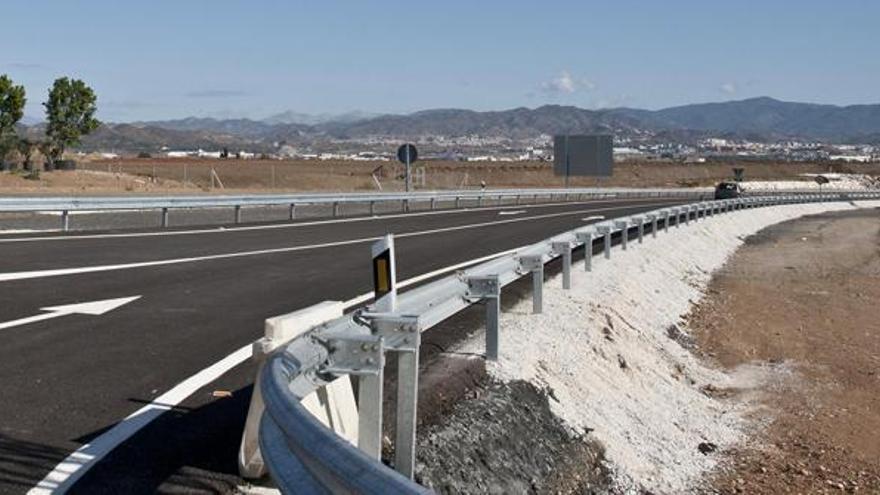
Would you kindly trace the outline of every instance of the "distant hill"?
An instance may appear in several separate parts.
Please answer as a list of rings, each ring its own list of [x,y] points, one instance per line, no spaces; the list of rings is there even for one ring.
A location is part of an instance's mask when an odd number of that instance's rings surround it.
[[[526,139],[561,133],[607,132],[623,138],[686,142],[708,136],[771,140],[787,138],[857,143],[880,143],[880,105],[835,106],[780,101],[765,97],[744,100],[679,106],[655,111],[629,108],[591,110],[571,106],[547,105],[532,109],[528,108],[481,112],[461,109],[433,109],[402,115],[368,116],[358,112],[334,116],[317,116],[285,112],[264,120],[195,118],[122,124],[107,124],[83,141],[83,148],[120,151],[156,151],[163,146],[175,149],[216,149],[224,147],[270,152],[278,143],[305,144],[321,141],[373,137],[398,139],[475,136],[495,138]],[[41,125],[27,127],[28,135],[39,133]]]
[[[849,140],[880,133],[880,105],[835,106],[785,102],[765,97],[731,102],[686,105],[654,111],[624,108],[601,110],[590,110],[568,106],[548,105],[533,109],[523,108],[494,112],[477,112],[465,110],[429,110],[403,116],[386,116],[345,125],[327,126],[332,133],[350,136],[387,135],[413,136],[422,135],[461,135],[476,134],[489,136],[522,137],[568,132],[610,132],[627,137],[647,133],[682,131],[758,136],[768,139],[787,137],[834,140]]]
[[[292,111],[286,111],[271,116],[261,120],[261,122],[271,125],[282,124],[292,124],[315,125],[330,123],[352,123],[378,117],[380,114],[356,111],[339,114],[320,114],[316,115],[296,112]]]
[[[227,147],[234,151],[243,149],[252,150],[267,150],[265,146],[243,137],[226,134],[217,134],[209,131],[199,130],[181,130],[167,129],[151,126],[138,126],[130,124],[105,124],[93,133],[83,138],[81,149],[88,151],[138,152],[155,152],[163,147],[167,147],[172,150],[194,150],[198,149],[215,150]]]
[[[332,135],[342,137],[388,136],[414,137],[419,136],[460,136],[475,135],[514,138],[536,137],[543,134],[590,132],[608,132],[620,135],[638,134],[644,130],[644,123],[627,115],[616,115],[613,110],[588,110],[570,106],[547,105],[535,109],[519,108],[503,111],[478,112],[469,110],[449,109],[426,110],[407,115],[389,115],[349,124],[329,124],[321,127]]]
[[[851,139],[880,132],[880,104],[841,106],[786,102],[767,97],[761,97],[744,100],[719,103],[696,104],[670,108],[652,112],[655,123],[661,126],[709,131],[809,137],[824,139]]]
[[[139,128],[156,128],[179,131],[201,131],[239,136],[239,137],[258,138],[271,131],[273,125],[262,122],[246,119],[223,119],[189,117],[183,119],[160,121],[138,122],[130,124]]]

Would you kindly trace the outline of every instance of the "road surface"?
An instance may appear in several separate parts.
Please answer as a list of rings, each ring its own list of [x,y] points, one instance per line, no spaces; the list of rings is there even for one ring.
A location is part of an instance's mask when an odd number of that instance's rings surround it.
[[[21,234],[0,236],[0,391],[0,493],[24,493],[39,483],[48,488],[59,486],[81,493],[151,493],[155,491],[222,491],[238,484],[235,455],[255,374],[249,359],[217,378],[189,385],[172,404],[156,404],[156,398],[262,336],[263,320],[328,299],[345,300],[370,291],[370,242],[390,231],[396,236],[400,280],[531,243],[595,221],[681,203],[681,199],[652,198],[501,207],[216,228],[134,232],[125,231],[42,235]],[[86,443],[99,439],[102,446],[121,444],[99,462],[87,463],[65,482],[68,467],[57,465]],[[156,410],[123,423],[121,437],[111,427],[148,404],[171,411],[160,415]]]

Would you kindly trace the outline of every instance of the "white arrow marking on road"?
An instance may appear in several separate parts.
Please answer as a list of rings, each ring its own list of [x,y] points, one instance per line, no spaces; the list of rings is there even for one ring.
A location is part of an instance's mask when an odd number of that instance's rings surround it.
[[[526,210],[514,210],[512,211],[499,211],[498,214],[499,216],[512,215],[518,215],[524,213],[526,213]]]
[[[111,299],[40,308],[43,311],[48,311],[46,313],[10,321],[4,323],[0,323],[0,330],[58,317],[73,314],[101,315],[142,297],[138,296]]]

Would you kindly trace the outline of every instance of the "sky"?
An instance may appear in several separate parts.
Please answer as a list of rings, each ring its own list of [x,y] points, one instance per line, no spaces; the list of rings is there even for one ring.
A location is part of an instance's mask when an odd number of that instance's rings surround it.
[[[848,0],[737,1],[689,0],[542,1],[446,0],[422,1],[234,1],[2,0],[0,70],[27,88],[29,118],[42,118],[45,96],[55,77],[79,77],[96,90],[100,119],[114,122],[181,118],[186,116],[257,119],[288,110],[313,114],[350,112],[403,113],[432,108],[491,110],[559,104],[596,108],[625,106],[652,109],[685,104],[769,96],[785,100],[847,105],[880,102],[880,28],[880,2]]]

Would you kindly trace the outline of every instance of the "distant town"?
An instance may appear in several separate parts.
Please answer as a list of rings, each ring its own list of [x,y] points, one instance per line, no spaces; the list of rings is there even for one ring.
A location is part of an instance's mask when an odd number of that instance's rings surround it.
[[[701,163],[711,159],[798,161],[835,161],[853,163],[880,162],[880,146],[864,144],[836,144],[802,141],[784,141],[769,143],[723,138],[705,138],[692,144],[643,142],[628,138],[615,138],[614,160],[657,160]],[[283,143],[273,143],[274,152],[264,153],[242,150],[218,149],[172,149],[163,146],[157,155],[172,158],[257,159],[341,160],[346,161],[390,161],[395,159],[394,150],[404,140],[398,139],[371,138],[331,141],[315,145],[296,146]],[[544,135],[534,139],[515,141],[510,139],[473,136],[458,138],[442,137],[425,137],[411,140],[420,148],[422,160],[480,162],[553,161],[552,136]],[[98,152],[102,158],[117,158],[124,154],[111,152]],[[142,157],[155,156],[147,153],[141,153]]]

